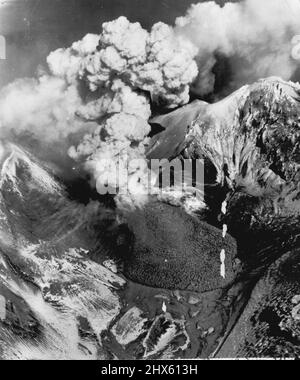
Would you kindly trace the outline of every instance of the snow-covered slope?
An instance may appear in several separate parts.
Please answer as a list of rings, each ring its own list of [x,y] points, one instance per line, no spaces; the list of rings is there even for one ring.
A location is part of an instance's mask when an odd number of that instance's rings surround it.
[[[62,188],[47,171],[46,169],[41,166],[41,163],[37,163],[34,158],[20,149],[20,148],[13,144],[6,144],[5,148],[7,156],[3,161],[1,171],[1,187],[5,182],[9,182],[13,192],[18,192],[21,196],[21,192],[20,186],[24,185],[24,180],[22,183],[23,176],[26,175],[26,183],[35,188],[41,191],[45,191],[47,193],[62,193]]]
[[[265,193],[281,192],[281,186],[285,184],[291,187],[293,179],[300,177],[297,173],[299,169],[299,146],[300,128],[299,124],[300,104],[300,86],[293,83],[288,83],[276,78],[272,78],[258,82],[251,86],[246,86],[223,101],[207,107],[207,111],[195,120],[188,137],[195,137],[194,143],[198,144],[203,154],[211,160],[218,171],[219,181],[227,180],[232,187],[243,187],[248,192],[256,196]]]
[[[11,144],[7,148],[7,157],[3,162],[1,174],[1,196],[0,200],[1,218],[0,245],[0,293],[3,298],[2,309],[6,308],[5,316],[0,324],[0,357],[6,359],[100,359],[106,357],[101,348],[101,334],[122,309],[116,290],[124,287],[125,281],[101,265],[88,259],[85,240],[77,243],[61,233],[61,227],[52,216],[57,206],[68,202],[63,187],[48,170],[19,148]],[[48,233],[48,239],[41,239],[45,232],[38,225],[45,227],[52,222],[51,233]]]

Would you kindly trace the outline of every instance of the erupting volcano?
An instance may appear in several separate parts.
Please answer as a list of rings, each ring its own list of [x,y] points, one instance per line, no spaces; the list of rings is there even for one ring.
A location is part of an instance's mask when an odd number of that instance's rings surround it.
[[[0,189],[0,359],[176,359],[180,358],[295,357],[299,356],[300,254],[300,104],[299,63],[295,48],[295,36],[300,35],[300,3],[296,0],[245,0],[220,5],[211,1],[192,5],[184,16],[177,18],[174,27],[159,21],[149,30],[123,16],[103,24],[98,34],[90,33],[67,48],[61,48],[49,54],[46,67],[40,68],[35,78],[18,79],[0,90],[1,166]],[[151,160],[175,160],[204,161],[203,199],[185,185],[182,192],[172,186],[150,192]],[[126,165],[127,176],[115,176],[115,166]],[[107,194],[102,190],[116,187],[127,191]]]

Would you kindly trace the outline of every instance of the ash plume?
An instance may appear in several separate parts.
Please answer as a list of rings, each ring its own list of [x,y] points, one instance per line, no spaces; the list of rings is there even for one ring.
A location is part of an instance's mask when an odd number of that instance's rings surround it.
[[[82,120],[99,121],[99,126],[93,133],[86,135],[78,146],[70,148],[69,155],[79,162],[83,162],[86,170],[91,174],[97,189],[102,193],[103,184],[112,189],[127,187],[128,193],[117,197],[119,203],[140,204],[145,201],[148,188],[148,172],[145,149],[150,131],[148,120],[151,115],[151,105],[155,103],[167,108],[173,108],[189,103],[189,87],[199,72],[195,60],[196,49],[189,41],[175,35],[172,28],[162,23],[155,24],[149,33],[137,23],[130,23],[124,16],[118,19],[104,24],[102,33],[98,39],[98,45],[93,48],[95,38],[90,34],[67,50],[60,49],[50,55],[48,59],[49,67],[54,74],[69,83],[80,80],[86,87],[88,91],[85,101],[77,110],[77,114]],[[115,168],[121,166],[126,168],[128,176],[117,176]]]

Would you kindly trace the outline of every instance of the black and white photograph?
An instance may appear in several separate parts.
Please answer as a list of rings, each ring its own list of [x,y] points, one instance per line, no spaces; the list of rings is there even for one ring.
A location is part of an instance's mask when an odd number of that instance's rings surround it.
[[[97,361],[97,375],[121,375],[130,379],[139,375],[201,375],[203,360],[296,360],[300,358],[300,0],[0,0],[0,361]]]

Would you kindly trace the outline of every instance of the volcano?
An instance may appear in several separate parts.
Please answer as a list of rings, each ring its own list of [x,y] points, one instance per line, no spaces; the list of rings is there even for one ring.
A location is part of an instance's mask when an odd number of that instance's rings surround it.
[[[180,198],[176,204],[153,196],[143,210],[129,212],[121,224],[116,211],[99,198],[84,203],[72,195],[71,186],[53,172],[53,168],[22,146],[7,142],[3,143],[1,168],[0,226],[0,359],[156,359],[230,357],[294,357],[299,355],[299,307],[300,303],[299,262],[299,187],[300,149],[299,144],[300,86],[274,78],[270,78],[242,88],[227,98],[214,104],[197,101],[166,115],[154,117],[151,121],[161,131],[152,137],[148,147],[148,158],[200,158],[206,161],[205,209],[187,213]],[[226,249],[226,280],[220,276],[220,251]],[[228,227],[227,239],[221,238],[224,224]],[[226,213],[220,211],[225,200],[227,205]]]

